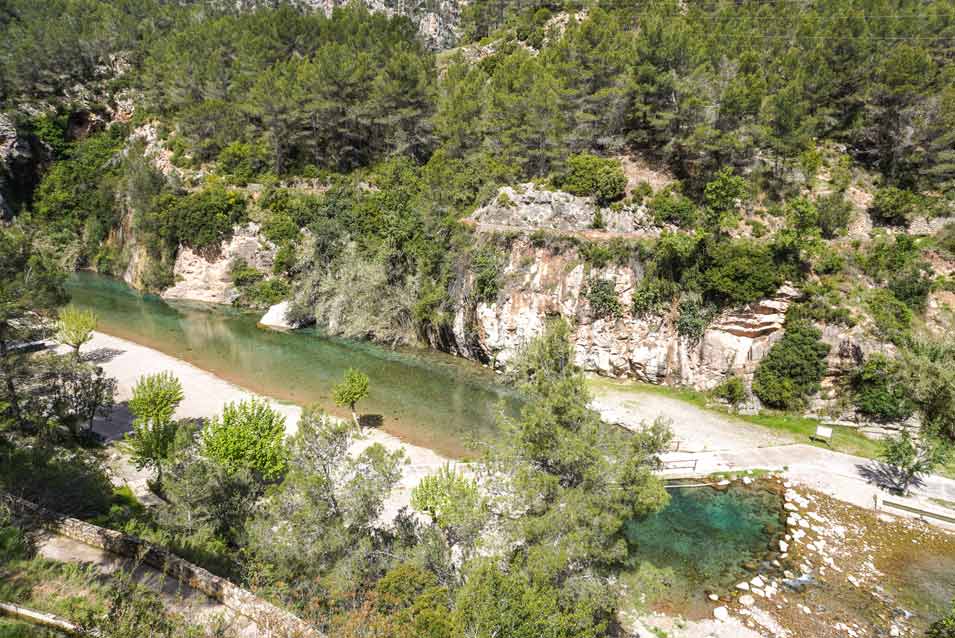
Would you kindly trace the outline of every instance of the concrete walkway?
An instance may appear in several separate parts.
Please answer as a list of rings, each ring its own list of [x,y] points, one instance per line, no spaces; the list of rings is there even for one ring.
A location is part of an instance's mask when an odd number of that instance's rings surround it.
[[[912,496],[905,498],[891,495],[868,480],[866,473],[879,468],[872,460],[832,451],[806,444],[794,443],[791,438],[715,411],[706,410],[680,400],[653,393],[636,391],[633,386],[618,390],[601,386],[596,389],[593,405],[606,419],[636,428],[661,416],[672,421],[672,427],[680,445],[679,450],[665,455],[665,461],[689,461],[679,464],[685,471],[695,461],[694,473],[700,474],[751,469],[785,470],[790,479],[858,507],[873,508],[877,495],[887,496],[896,501],[955,517],[955,512],[947,512],[928,499],[933,498],[955,502],[955,480],[934,475],[926,478],[923,485],[914,488]],[[890,513],[904,515],[902,511],[892,509]]]

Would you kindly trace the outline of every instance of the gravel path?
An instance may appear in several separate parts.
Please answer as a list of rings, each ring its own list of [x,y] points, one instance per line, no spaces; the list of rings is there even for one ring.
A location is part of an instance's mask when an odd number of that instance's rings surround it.
[[[766,429],[729,416],[706,410],[680,400],[649,392],[638,392],[629,387],[617,389],[601,384],[595,391],[595,397],[592,406],[600,412],[605,420],[622,424],[631,428],[639,428],[642,422],[648,423],[661,416],[670,420],[681,451],[689,452],[746,450],[792,443],[792,439]]]

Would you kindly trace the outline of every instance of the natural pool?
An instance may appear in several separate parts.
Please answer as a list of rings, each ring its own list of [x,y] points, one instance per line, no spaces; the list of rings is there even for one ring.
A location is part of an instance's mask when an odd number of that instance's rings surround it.
[[[260,328],[256,325],[261,313],[244,311],[227,306],[167,302],[156,296],[140,294],[120,281],[89,273],[76,273],[68,283],[74,305],[97,312],[100,331],[141,344],[194,364],[251,391],[303,405],[317,403],[334,412],[330,389],[350,366],[362,370],[370,377],[370,396],[358,406],[363,414],[380,415],[383,428],[409,442],[453,456],[467,455],[469,441],[493,438],[500,409],[514,415],[519,407],[516,397],[501,385],[491,372],[472,362],[435,352],[406,349],[394,351],[370,343],[330,338],[310,329],[285,333]]]
[[[668,486],[671,502],[665,509],[646,519],[628,523],[625,531],[630,547],[631,572],[626,577],[636,594],[641,587],[641,563],[662,571],[663,590],[650,595],[648,602],[663,611],[678,613],[690,618],[708,616],[711,607],[705,599],[705,592],[728,593],[739,581],[752,577],[752,572],[761,567],[785,528],[781,495],[772,482],[757,481],[748,486],[735,482],[723,487],[688,487],[677,482]]]

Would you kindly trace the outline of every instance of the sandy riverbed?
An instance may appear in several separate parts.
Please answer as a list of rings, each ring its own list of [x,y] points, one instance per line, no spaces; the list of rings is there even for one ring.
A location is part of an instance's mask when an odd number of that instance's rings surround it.
[[[176,413],[177,418],[208,418],[221,412],[224,404],[258,396],[195,366],[152,349],[123,339],[97,332],[91,341],[83,347],[83,354],[103,367],[107,375],[117,379],[118,389],[115,409],[108,419],[99,419],[94,428],[109,440],[120,439],[130,428],[131,416],[126,406],[136,381],[145,374],[169,371],[181,380],[184,391],[184,398]],[[380,443],[389,449],[402,448],[409,462],[404,469],[402,480],[389,501],[386,516],[409,503],[411,489],[421,478],[446,463],[448,459],[429,449],[408,444],[384,431],[366,430],[367,437],[355,446],[354,453],[373,443]],[[302,410],[301,406],[273,400],[267,397],[258,397],[266,400],[286,418],[286,430],[288,434],[294,433]]]

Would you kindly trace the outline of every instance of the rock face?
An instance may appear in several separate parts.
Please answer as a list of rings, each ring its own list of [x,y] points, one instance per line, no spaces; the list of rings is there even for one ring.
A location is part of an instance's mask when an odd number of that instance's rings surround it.
[[[361,0],[370,11],[390,15],[402,15],[408,17],[417,25],[419,34],[430,48],[440,50],[452,47],[457,41],[462,7],[466,4],[466,0]],[[299,0],[299,4],[330,14],[335,8],[348,5],[351,0]]]
[[[39,181],[41,167],[50,161],[51,157],[49,149],[35,137],[24,134],[18,130],[13,120],[4,114],[0,114],[0,216],[7,218],[12,216],[15,203],[26,198]]]
[[[514,228],[525,230],[544,229],[553,231],[582,232],[594,230],[594,220],[599,209],[603,224],[602,230],[614,233],[640,233],[649,236],[659,234],[659,229],[654,229],[643,209],[624,208],[618,211],[607,208],[600,209],[588,198],[579,197],[565,192],[544,190],[530,182],[513,187],[503,187],[492,202],[474,212],[469,220],[481,227],[491,230],[496,228],[503,230]]]
[[[238,292],[232,282],[229,272],[234,260],[241,259],[251,266],[263,272],[270,272],[277,248],[259,235],[259,226],[253,222],[236,228],[231,238],[222,242],[218,256],[212,261],[188,247],[180,247],[174,267],[176,284],[162,293],[162,298],[191,300],[213,303],[231,303],[238,296]]]
[[[584,291],[593,276],[612,281],[622,308],[630,307],[630,293],[643,277],[640,266],[611,266],[599,271],[590,268],[575,249],[553,250],[523,238],[512,242],[503,277],[504,285],[495,303],[470,303],[472,280],[462,285],[452,330],[454,339],[450,349],[460,355],[504,368],[523,343],[542,332],[548,317],[563,316],[571,321],[576,359],[585,370],[608,376],[633,378],[652,383],[675,383],[709,390],[731,374],[749,375],[782,332],[786,309],[799,292],[784,285],[774,297],[719,315],[697,343],[678,335],[672,315],[643,318],[596,318]]]
[[[260,326],[282,330],[286,330],[296,328],[286,317],[290,305],[288,301],[283,301],[277,304],[272,305],[258,322]]]

